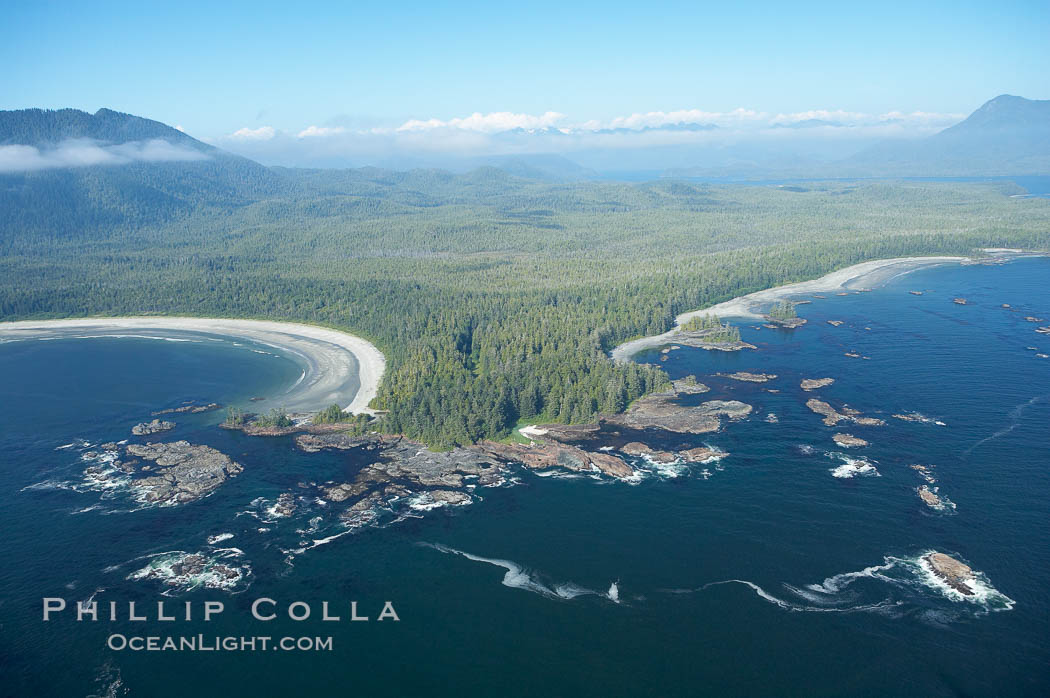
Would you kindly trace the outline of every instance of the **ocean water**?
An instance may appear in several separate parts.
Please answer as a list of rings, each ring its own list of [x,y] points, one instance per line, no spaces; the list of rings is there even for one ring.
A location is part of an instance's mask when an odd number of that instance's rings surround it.
[[[289,438],[252,438],[218,429],[221,413],[175,416],[176,430],[153,439],[210,444],[244,465],[244,472],[203,500],[177,507],[141,507],[124,492],[89,490],[81,478],[91,444],[121,439],[152,411],[190,400],[235,403],[277,392],[300,376],[293,361],[225,344],[117,338],[0,344],[0,484],[5,495],[0,512],[0,694],[16,696],[357,695],[1045,695],[1050,676],[1050,358],[1050,337],[1033,331],[1050,322],[1050,259],[1023,259],[1001,266],[947,266],[915,271],[871,292],[829,297],[798,307],[810,323],[794,332],[741,325],[758,350],[730,354],[683,348],[660,363],[674,378],[693,374],[713,389],[697,399],[738,399],[755,406],[752,415],[712,435],[650,439],[655,447],[714,445],[729,454],[717,462],[652,470],[637,483],[519,473],[516,486],[478,490],[476,503],[346,533],[337,520],[339,505],[306,500],[298,483],[350,478],[366,462],[360,454],[299,453]],[[332,636],[332,651],[136,652],[106,649],[109,634]],[[195,603],[191,622],[41,620],[41,597],[92,598],[99,601]],[[199,552],[238,567],[245,576],[229,589],[171,587],[134,575],[181,552]],[[981,594],[969,600],[936,583],[917,562],[930,549],[952,554],[980,572]],[[886,425],[826,427],[804,404],[812,396],[886,420]],[[932,511],[916,495],[924,480],[913,464],[927,465],[950,508]],[[249,619],[249,605],[259,597],[273,598],[282,616],[268,624]],[[743,383],[715,375],[739,370],[778,375],[766,384]],[[278,518],[270,507],[286,491],[300,498],[295,516]],[[282,614],[288,603],[302,600],[314,606],[312,619],[296,623]],[[202,602],[221,599],[227,610],[207,624],[198,620]],[[837,431],[868,439],[866,448],[841,449],[830,438]],[[830,387],[805,394],[800,379],[835,377]],[[392,601],[400,620],[375,620],[385,601]],[[324,600],[343,621],[317,621]],[[348,622],[350,600],[372,621]],[[929,422],[901,421],[892,414],[921,413]],[[636,357],[658,363],[659,351]]]

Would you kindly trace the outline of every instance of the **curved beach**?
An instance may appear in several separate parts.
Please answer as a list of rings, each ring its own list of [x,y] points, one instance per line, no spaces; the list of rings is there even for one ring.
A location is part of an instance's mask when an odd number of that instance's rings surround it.
[[[738,297],[713,306],[687,312],[676,316],[676,327],[663,334],[636,339],[623,343],[612,350],[610,357],[617,361],[625,361],[638,352],[673,342],[679,327],[693,317],[712,314],[725,318],[761,319],[762,315],[756,310],[759,306],[771,304],[781,299],[804,294],[839,292],[846,290],[869,289],[885,284],[892,279],[920,268],[950,263],[968,261],[968,257],[950,256],[932,256],[883,259],[864,262],[831,272],[817,279],[774,287]]]
[[[317,411],[333,403],[344,405],[344,410],[355,414],[372,412],[367,406],[376,395],[385,367],[385,357],[374,345],[363,339],[340,331],[304,324],[251,320],[178,317],[131,317],[127,318],[84,318],[0,323],[0,342],[34,339],[147,336],[144,332],[171,333],[175,336],[159,338],[175,339],[180,334],[211,335],[234,340],[244,340],[269,346],[282,352],[303,366],[303,377],[283,394],[273,398],[289,411]]]

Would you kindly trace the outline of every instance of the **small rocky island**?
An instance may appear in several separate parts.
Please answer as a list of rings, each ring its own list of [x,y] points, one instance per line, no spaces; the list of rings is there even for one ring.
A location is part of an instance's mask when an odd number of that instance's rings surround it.
[[[175,422],[167,421],[163,421],[159,419],[153,419],[152,421],[140,423],[132,427],[132,434],[138,436],[145,436],[171,430],[176,426]]]
[[[975,580],[975,575],[972,569],[963,563],[945,554],[938,552],[932,552],[921,558],[929,567],[933,574],[957,592],[965,596],[974,596],[973,584]]]
[[[719,431],[722,424],[721,419],[739,420],[749,415],[753,408],[748,404],[734,400],[713,400],[704,402],[696,406],[682,405],[675,391],[650,394],[634,402],[625,413],[605,417],[602,421],[608,424],[639,430],[655,428],[678,433],[699,434]]]
[[[102,487],[126,486],[136,493],[141,502],[169,506],[194,501],[210,494],[229,478],[241,473],[244,468],[224,454],[207,446],[190,444],[187,440],[168,443],[129,444],[124,446],[112,442],[102,445],[103,453],[88,452],[84,459],[99,461],[85,469],[84,473],[89,482]]]
[[[847,406],[842,406],[838,411],[828,403],[811,397],[805,405],[813,412],[824,417],[824,424],[828,426],[834,426],[843,421],[850,422],[864,426],[885,426],[885,421],[877,418],[863,417],[861,412]]]
[[[797,315],[796,303],[785,300],[781,300],[770,309],[764,318],[769,325],[776,327],[787,329],[794,329],[806,324],[807,320]]]
[[[868,446],[869,442],[863,439],[859,438],[847,433],[836,433],[832,437],[836,444],[844,448],[861,447]]]
[[[831,385],[835,382],[835,379],[828,377],[829,378],[809,379],[803,379],[800,384],[801,389],[808,392]]]
[[[690,319],[681,325],[674,335],[674,339],[677,344],[701,349],[719,351],[739,351],[743,349],[756,349],[754,345],[741,340],[739,329],[721,321],[716,315],[702,315]]]
[[[152,412],[151,415],[155,417],[167,414],[180,414],[185,413],[196,414],[220,409],[222,405],[215,403],[200,404],[191,402],[175,408],[170,408]]]
[[[718,374],[719,376],[743,382],[763,383],[777,378],[777,374],[752,373],[744,371],[740,371],[730,374]]]
[[[926,485],[922,485],[916,490],[920,498],[928,507],[939,510],[944,508],[944,504],[938,495]]]

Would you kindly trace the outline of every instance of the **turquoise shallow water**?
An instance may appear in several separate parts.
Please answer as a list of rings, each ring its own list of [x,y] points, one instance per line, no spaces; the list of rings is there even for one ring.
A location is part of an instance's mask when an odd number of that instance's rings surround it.
[[[219,413],[177,417],[174,437],[212,445],[245,465],[245,471],[206,499],[177,508],[139,509],[119,491],[106,495],[77,486],[84,442],[121,439],[152,410],[190,400],[236,402],[276,392],[299,377],[294,362],[225,344],[101,339],[0,344],[0,484],[3,488],[0,589],[0,693],[7,695],[345,695],[489,694],[674,695],[1042,695],[1050,678],[1050,522],[1050,358],[1050,336],[1036,334],[1026,314],[1050,319],[1050,259],[1027,259],[996,267],[942,267],[914,272],[873,292],[816,300],[799,308],[810,324],[794,332],[741,327],[759,351],[728,354],[681,349],[662,364],[674,378],[693,374],[713,388],[704,398],[738,399],[755,406],[753,415],[717,434],[652,441],[667,448],[708,443],[731,453],[718,464],[689,466],[673,477],[654,474],[636,485],[524,474],[516,487],[479,490],[482,502],[340,537],[296,553],[341,531],[330,507],[303,502],[300,514],[275,520],[264,512],[281,492],[296,492],[298,483],[350,477],[364,463],[359,455],[298,453],[289,439],[253,439],[216,428]],[[40,622],[40,597],[89,598],[101,600],[223,600],[228,608],[216,621],[167,624]],[[110,632],[334,637],[332,652],[113,652],[104,646]],[[179,551],[216,553],[233,546],[252,574],[232,591],[169,591],[152,581],[125,579],[157,553]],[[373,619],[385,600],[393,601],[401,622],[247,621],[249,603],[261,596],[336,606],[353,600]],[[955,555],[980,571],[985,593],[979,602],[961,600],[928,580],[914,560],[932,548]],[[868,448],[844,452],[804,402],[813,396],[887,420],[886,426],[840,428],[872,442]],[[940,493],[956,505],[955,511],[931,512],[915,495],[922,480],[911,464],[933,465]],[[878,475],[833,477],[845,459],[866,457]],[[714,375],[741,370],[778,374],[770,383],[749,385]],[[810,395],[797,388],[800,378],[836,377],[836,384]],[[918,412],[945,425],[895,420],[903,412]],[[234,537],[210,545],[206,540],[223,532]],[[619,603],[607,598],[615,581]]]

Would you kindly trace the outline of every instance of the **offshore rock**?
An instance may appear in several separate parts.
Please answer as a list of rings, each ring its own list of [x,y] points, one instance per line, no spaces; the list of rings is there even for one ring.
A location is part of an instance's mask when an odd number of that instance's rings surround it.
[[[215,403],[199,404],[191,403],[175,408],[170,408],[157,411],[150,413],[154,417],[166,414],[189,413],[193,414],[206,412],[220,409],[222,405]]]
[[[132,434],[138,436],[149,435],[173,429],[176,425],[175,422],[167,421],[163,421],[159,419],[154,419],[150,422],[146,422],[140,423],[132,427]]]
[[[672,381],[673,390],[679,395],[707,393],[710,389],[707,385],[697,382],[694,376],[689,376],[685,378]]]
[[[678,433],[688,433],[697,434],[718,431],[721,427],[721,416],[736,420],[747,416],[752,410],[751,406],[739,401],[707,401],[698,406],[684,406],[675,401],[675,393],[667,392],[649,395],[634,402],[626,413],[605,418],[607,423],[635,429],[658,428]]]
[[[938,495],[931,490],[926,485],[922,485],[917,490],[918,495],[927,506],[934,509],[941,509],[945,507]]]
[[[827,378],[811,379],[803,379],[800,384],[801,389],[808,392],[814,390],[825,387],[834,383],[835,379],[828,377]]]
[[[833,435],[833,439],[837,445],[847,448],[868,446],[870,443],[865,440],[846,433],[837,433]]]
[[[629,455],[646,457],[653,462],[659,464],[669,464],[673,463],[678,459],[675,454],[665,451],[658,451],[641,442],[631,442],[621,447],[621,451]]]
[[[777,378],[777,374],[758,374],[743,371],[730,374],[718,374],[724,377],[744,382],[764,383]]]
[[[834,426],[843,421],[847,421],[864,426],[885,426],[885,421],[881,419],[861,416],[861,412],[848,407],[842,407],[840,411],[835,409],[828,403],[811,397],[805,405],[813,412],[824,417],[823,423],[828,426]]]
[[[970,584],[974,579],[974,573],[972,569],[963,563],[945,554],[938,552],[933,552],[921,558],[927,563],[934,574],[954,590],[966,596],[973,596],[974,592]]]
[[[541,470],[558,467],[575,472],[599,471],[612,477],[625,478],[633,476],[635,471],[622,460],[609,454],[588,452],[571,445],[552,443],[525,445],[521,444],[505,444],[488,441],[478,443],[477,448],[506,462],[520,462],[527,468]]]
[[[152,463],[152,466],[142,466],[133,471],[137,476],[148,470],[149,475],[133,478],[131,485],[142,492],[142,499],[147,502],[171,505],[193,501],[208,495],[216,489],[228,478],[241,473],[244,468],[224,454],[207,446],[191,444],[185,441],[167,443],[130,444],[125,448],[128,454]]]
[[[686,461],[704,463],[715,460],[719,460],[730,454],[720,451],[705,447],[698,447],[680,452]]]

